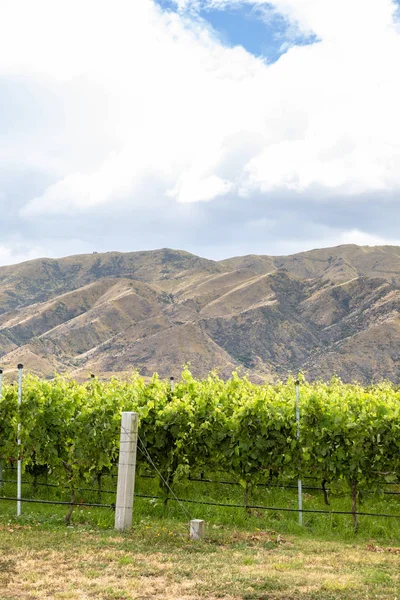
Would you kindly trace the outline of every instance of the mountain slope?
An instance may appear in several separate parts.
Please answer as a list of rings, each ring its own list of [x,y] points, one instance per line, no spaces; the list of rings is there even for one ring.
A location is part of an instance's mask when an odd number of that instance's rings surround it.
[[[309,251],[287,256],[270,257],[253,255],[242,257],[238,257],[219,262],[220,265],[231,268],[244,268],[251,269],[261,274],[269,271],[274,268],[285,269],[302,279],[318,277],[335,281],[346,281],[357,276],[375,277],[384,278],[394,285],[400,286],[400,246],[379,246],[369,247],[353,245],[344,245],[333,248],[327,248]]]
[[[167,249],[124,254],[116,252],[75,256],[59,259],[42,259],[0,268],[0,365],[10,372],[20,361],[33,371],[50,378],[56,371],[68,371],[81,378],[92,372],[105,376],[137,369],[147,377],[157,370],[162,377],[179,373],[183,363],[190,362],[194,374],[202,377],[215,368],[226,378],[235,368],[257,380],[281,377],[303,370],[311,378],[328,378],[335,372],[347,381],[356,379],[364,383],[383,378],[400,383],[400,247],[361,247],[352,245],[311,251],[285,257],[257,256],[238,257],[216,262],[181,251]]]

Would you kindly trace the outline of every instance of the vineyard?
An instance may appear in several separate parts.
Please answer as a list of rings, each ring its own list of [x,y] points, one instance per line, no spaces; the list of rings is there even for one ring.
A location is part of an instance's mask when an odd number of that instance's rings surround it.
[[[149,456],[160,475],[159,494],[166,499],[176,484],[189,479],[206,479],[210,473],[217,473],[242,487],[244,506],[252,506],[251,500],[258,486],[289,485],[298,479],[313,478],[324,492],[325,504],[329,503],[327,489],[347,494],[355,523],[359,500],[365,492],[383,496],[387,485],[400,480],[400,391],[387,382],[367,388],[344,384],[334,377],[328,384],[300,382],[300,437],[297,436],[294,380],[274,385],[256,385],[235,375],[226,382],[211,374],[206,380],[195,380],[186,369],[172,391],[169,383],[154,376],[148,383],[136,374],[127,381],[114,379],[105,383],[94,378],[83,384],[61,377],[49,382],[28,375],[24,380],[22,403],[18,406],[17,385],[3,385],[0,407],[0,457],[5,468],[15,466],[20,452],[24,472],[35,479],[44,473],[61,487],[69,490],[70,503],[74,503],[76,490],[95,481],[101,486],[101,479],[115,473],[118,459],[121,411],[135,411],[139,413],[138,471],[147,473]],[[16,444],[19,435],[22,445]]]

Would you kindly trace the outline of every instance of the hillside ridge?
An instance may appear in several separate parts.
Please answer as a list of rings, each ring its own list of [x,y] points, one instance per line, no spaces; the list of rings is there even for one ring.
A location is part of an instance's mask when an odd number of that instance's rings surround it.
[[[342,246],[312,250],[286,256],[248,255],[214,261],[184,251],[167,248],[151,251],[81,254],[58,259],[42,258],[0,268],[0,366],[10,373],[22,361],[30,371],[51,378],[55,371],[69,373],[78,378],[86,378],[91,371],[103,377],[136,370],[149,377],[156,371],[162,376],[178,375],[183,364],[189,363],[195,375],[204,376],[214,368],[225,378],[235,369],[256,381],[284,378],[301,370],[311,379],[327,379],[336,373],[346,381],[370,382],[385,378],[400,384],[400,246]]]

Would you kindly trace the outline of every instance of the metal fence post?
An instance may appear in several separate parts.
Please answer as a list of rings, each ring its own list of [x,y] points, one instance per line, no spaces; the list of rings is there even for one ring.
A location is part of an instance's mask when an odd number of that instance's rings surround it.
[[[21,506],[22,484],[22,472],[21,449],[21,444],[20,431],[21,429],[20,414],[19,415],[18,430],[18,452],[17,475],[17,516],[21,516]],[[20,413],[20,409],[22,402],[22,379],[23,365],[18,363],[18,409],[19,413]]]
[[[300,438],[300,383],[297,379],[295,383],[296,389],[296,412],[297,434],[297,440],[301,439]],[[302,483],[301,479],[298,479],[298,499],[299,521],[299,525],[302,526],[303,524],[302,500]]]

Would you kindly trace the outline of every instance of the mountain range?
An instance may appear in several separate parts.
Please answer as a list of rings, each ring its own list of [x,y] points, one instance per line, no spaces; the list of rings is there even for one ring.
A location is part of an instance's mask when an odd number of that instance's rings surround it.
[[[183,365],[188,363],[194,375],[202,377],[214,369],[225,379],[235,370],[255,381],[276,380],[303,371],[308,379],[328,379],[335,373],[345,381],[357,381],[366,384],[384,379],[400,384],[400,247],[344,245],[285,256],[252,255],[217,261],[205,259],[183,251],[168,249],[127,253],[114,252],[77,255],[59,259],[39,259],[0,268],[0,366],[11,375],[20,361],[30,371],[49,378],[56,372],[67,373],[78,379],[85,379],[92,373],[102,378],[137,370],[146,377],[156,372],[162,377],[179,376]]]

